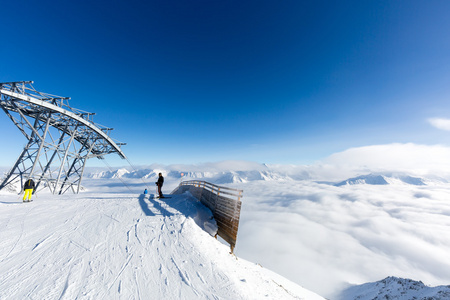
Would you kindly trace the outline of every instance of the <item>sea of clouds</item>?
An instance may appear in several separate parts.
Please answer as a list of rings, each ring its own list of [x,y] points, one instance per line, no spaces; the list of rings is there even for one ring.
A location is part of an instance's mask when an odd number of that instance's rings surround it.
[[[335,293],[348,285],[380,280],[388,276],[395,276],[419,280],[432,285],[450,284],[450,238],[448,234],[450,223],[450,185],[421,186],[401,185],[351,185],[339,187],[307,181],[301,182],[278,181],[269,183],[251,182],[238,185],[244,192],[238,241],[236,249],[237,255],[252,261],[258,262],[309,289],[332,299]]]

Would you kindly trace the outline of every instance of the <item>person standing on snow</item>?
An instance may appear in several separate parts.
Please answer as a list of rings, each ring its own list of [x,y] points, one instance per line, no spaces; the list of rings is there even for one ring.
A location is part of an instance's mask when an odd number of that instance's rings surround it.
[[[35,188],[35,184],[33,180],[30,177],[25,183],[23,189],[24,189],[24,193],[23,202],[28,202],[32,201],[31,198],[32,195]]]
[[[154,183],[158,186],[158,190],[159,198],[164,198],[164,197],[161,190],[162,187],[164,182],[164,176],[163,178],[162,173],[159,173],[159,177],[157,182]]]
[[[144,190],[144,195],[147,195],[148,191],[147,193],[147,189]]]

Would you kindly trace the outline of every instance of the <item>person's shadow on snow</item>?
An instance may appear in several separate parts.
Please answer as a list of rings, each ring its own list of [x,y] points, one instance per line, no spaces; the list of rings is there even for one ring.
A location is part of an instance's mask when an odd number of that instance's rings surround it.
[[[139,203],[143,212],[144,212],[146,216],[155,216],[155,215],[150,209],[147,202],[145,200],[145,194],[141,194],[139,197]]]
[[[150,209],[149,204],[153,204],[151,205],[161,213],[157,215],[161,215],[164,217],[168,217],[174,215],[174,214],[170,212],[165,208],[163,206],[160,202],[155,200],[153,194],[150,194],[148,198],[149,202],[145,201],[147,199],[143,193],[139,197],[139,203],[144,213],[148,216],[156,216],[156,214]]]

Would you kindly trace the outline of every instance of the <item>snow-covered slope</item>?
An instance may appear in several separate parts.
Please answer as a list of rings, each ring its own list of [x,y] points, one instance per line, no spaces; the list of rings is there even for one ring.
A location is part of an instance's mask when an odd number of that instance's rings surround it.
[[[0,299],[324,299],[319,296],[260,266],[229,254],[229,249],[200,228],[209,217],[190,194],[176,195],[164,201],[146,198],[142,195],[85,193],[77,195],[68,194],[58,197],[41,192],[34,202],[26,204],[20,203],[17,195],[1,192],[0,197]]]
[[[415,281],[410,279],[406,279],[395,277],[387,277],[385,279],[375,282],[350,287],[343,292],[338,299],[345,300],[383,300],[387,299],[406,300],[437,300],[450,299],[450,286],[445,286],[429,287],[425,285],[420,281]]]

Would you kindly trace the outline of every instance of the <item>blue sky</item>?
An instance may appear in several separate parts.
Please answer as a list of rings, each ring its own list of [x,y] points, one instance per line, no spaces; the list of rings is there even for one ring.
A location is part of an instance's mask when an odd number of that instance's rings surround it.
[[[95,122],[115,128],[111,137],[128,144],[123,150],[135,165],[187,163],[228,160],[249,160],[264,163],[308,163],[351,147],[391,143],[409,143],[450,145],[449,135],[430,125],[428,118],[450,118],[450,1],[195,1],[26,1],[19,6],[13,0],[3,4],[0,22],[3,34],[0,50],[0,82],[33,80],[35,88],[40,91],[72,98],[71,105],[82,110],[96,112]],[[1,137],[4,142],[1,149],[0,165],[12,166],[25,143],[24,138],[7,117],[0,114]],[[113,166],[124,164],[118,157],[107,157]]]

